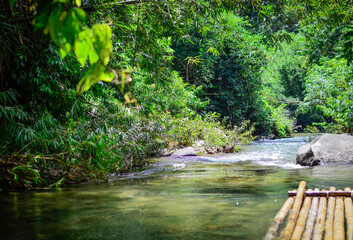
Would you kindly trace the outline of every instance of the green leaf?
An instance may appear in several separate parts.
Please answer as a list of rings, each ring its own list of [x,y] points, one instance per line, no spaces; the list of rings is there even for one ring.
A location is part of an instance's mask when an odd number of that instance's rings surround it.
[[[49,17],[47,25],[45,26],[44,33],[49,33],[51,37],[55,44],[56,44],[60,47],[64,44],[62,36],[62,22],[60,21],[60,17],[66,13],[61,11],[63,10],[62,4],[56,4]]]
[[[88,42],[82,41],[76,41],[75,43],[74,52],[78,60],[83,68],[87,60],[90,48],[90,46],[86,43]]]
[[[89,53],[89,59],[91,64],[92,64],[96,63],[99,59],[99,57],[95,49],[91,49],[91,51]]]
[[[92,26],[93,33],[94,45],[96,46],[96,50],[98,54],[100,59],[104,65],[108,64],[110,58],[110,54],[112,50],[111,29],[109,25],[105,24],[96,24]]]
[[[105,65],[107,65],[109,61],[111,51],[108,49],[104,48],[100,51],[99,55],[100,59],[103,63]]]
[[[88,70],[84,75],[83,77],[77,85],[76,90],[78,94],[81,94],[86,91],[94,84],[100,81],[102,81],[111,82],[114,78],[114,73],[109,70],[107,70],[105,66],[100,63],[96,63],[92,65],[91,65]]]
[[[75,0],[76,5],[79,7],[81,7],[81,0]]]
[[[82,24],[86,24],[87,22],[87,17],[85,11],[79,8],[75,8],[73,9],[76,13],[76,14],[80,21],[82,21]]]
[[[82,67],[84,67],[90,52],[93,50],[94,51],[93,47],[93,43],[91,38],[92,34],[92,31],[89,29],[87,28],[85,29],[79,33],[78,38],[75,43],[74,50],[74,52],[76,56]],[[98,55],[96,58],[96,63],[98,60]],[[93,64],[92,60],[91,63]]]
[[[73,9],[69,9],[71,10],[66,14],[66,17],[63,22],[63,32],[64,36],[71,45],[73,45],[78,36],[80,29],[78,19],[74,10]]]
[[[208,50],[205,52],[210,52],[215,56],[216,56],[220,55],[219,51],[215,48],[211,46],[210,46]]]
[[[66,43],[60,47],[60,50],[61,58],[64,59],[68,53],[69,53],[71,49],[71,45],[68,43]]]
[[[114,79],[114,75],[112,71],[106,71],[102,72],[102,73],[100,77],[100,81],[110,82]]]

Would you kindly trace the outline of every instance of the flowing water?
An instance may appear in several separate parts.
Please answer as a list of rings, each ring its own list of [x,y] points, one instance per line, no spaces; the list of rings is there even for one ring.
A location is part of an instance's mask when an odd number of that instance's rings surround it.
[[[307,142],[307,137],[299,136],[294,138],[260,141],[244,147],[241,153],[206,157],[172,158],[163,158],[154,160],[142,171],[114,177],[108,183],[98,184],[88,184],[54,191],[10,192],[0,192],[0,239],[147,239],[262,239],[275,215],[287,197],[287,191],[296,189],[300,180],[306,180],[308,187],[328,188],[332,185],[341,188],[348,186],[353,187],[353,165],[318,166],[313,168],[301,167],[295,164],[296,150]]]

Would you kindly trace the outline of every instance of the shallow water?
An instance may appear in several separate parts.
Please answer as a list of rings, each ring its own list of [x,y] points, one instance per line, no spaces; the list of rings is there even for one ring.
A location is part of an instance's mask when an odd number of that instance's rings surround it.
[[[287,191],[296,188],[300,180],[306,180],[308,187],[328,188],[332,185],[341,188],[353,185],[353,165],[320,166],[313,168],[304,168],[295,164],[296,150],[307,141],[306,137],[300,136],[295,138],[261,141],[246,146],[241,153],[206,157],[168,158],[153,160],[150,165],[142,171],[111,178],[110,183],[98,184],[90,184],[48,192],[0,192],[0,239],[262,239],[274,216],[287,197]]]

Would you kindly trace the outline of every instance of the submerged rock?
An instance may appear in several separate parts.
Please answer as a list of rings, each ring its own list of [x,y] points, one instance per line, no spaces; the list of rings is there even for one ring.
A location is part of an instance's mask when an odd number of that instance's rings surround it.
[[[345,163],[353,163],[353,136],[342,134],[338,135],[332,134],[323,134],[315,139],[311,142],[299,148],[296,159],[297,164],[304,166],[313,166],[326,164]]]
[[[187,156],[197,156],[197,154],[194,148],[192,147],[189,147],[185,148],[177,150],[171,154],[172,157]]]

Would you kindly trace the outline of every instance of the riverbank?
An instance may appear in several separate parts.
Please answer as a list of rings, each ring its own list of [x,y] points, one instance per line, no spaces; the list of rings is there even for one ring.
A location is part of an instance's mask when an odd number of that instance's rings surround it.
[[[106,116],[104,112],[100,117],[96,111],[96,118],[93,123],[89,117],[86,121],[72,122],[68,125],[58,125],[46,139],[40,138],[36,139],[21,150],[14,152],[7,151],[7,155],[0,155],[0,181],[1,189],[29,189],[52,188],[84,182],[93,179],[107,179],[107,175],[114,173],[118,174],[146,166],[146,160],[159,155],[166,150],[170,152],[171,150],[188,146],[194,146],[200,154],[206,154],[224,152],[235,152],[240,149],[240,145],[253,140],[252,134],[253,128],[247,121],[241,126],[230,129],[226,128],[218,119],[218,115],[210,114],[203,118],[197,115],[192,118],[176,118],[169,115],[159,115],[151,119],[142,118],[139,114],[125,112],[120,121],[110,115]],[[126,121],[130,117],[130,124],[118,125],[122,120]],[[99,127],[92,132],[86,130]],[[113,122],[106,122],[108,116]]]

